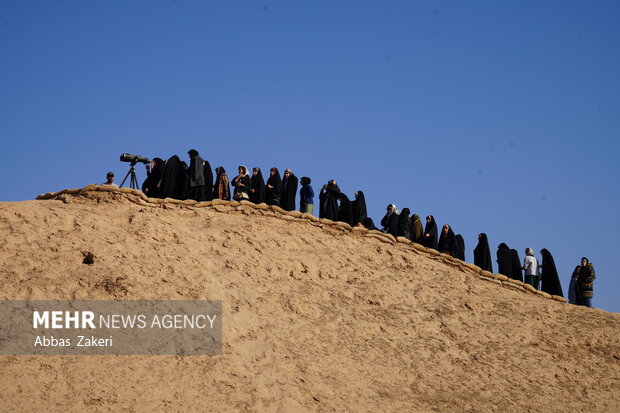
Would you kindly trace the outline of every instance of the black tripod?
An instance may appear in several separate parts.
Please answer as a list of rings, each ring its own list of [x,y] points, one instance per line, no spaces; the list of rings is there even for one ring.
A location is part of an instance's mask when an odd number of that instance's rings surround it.
[[[130,168],[127,174],[120,185],[121,188],[125,182],[130,175],[131,175],[130,184],[130,188],[135,189],[139,189],[139,187],[136,175],[134,166],[136,165],[137,161],[133,161],[130,165]]]

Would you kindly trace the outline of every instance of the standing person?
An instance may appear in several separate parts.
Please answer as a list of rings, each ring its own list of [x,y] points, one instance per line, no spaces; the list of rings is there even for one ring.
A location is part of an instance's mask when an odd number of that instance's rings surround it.
[[[499,244],[496,254],[498,266],[498,273],[506,276],[510,278],[512,277],[513,270],[512,267],[513,261],[511,249],[504,243]]]
[[[350,224],[353,226],[357,226],[359,223],[363,223],[367,216],[367,210],[364,193],[360,190],[355,192],[355,199],[351,202],[352,206],[352,216]]]
[[[160,182],[161,198],[167,198],[167,197],[180,200],[185,199],[187,184],[187,176],[182,163],[177,155],[173,155],[166,161],[162,172],[162,176]]]
[[[335,180],[331,179],[322,188],[319,195],[320,204],[319,209],[319,217],[329,219],[333,221],[337,221],[338,211],[338,200],[341,192]]]
[[[410,212],[409,208],[403,208],[398,218],[398,226],[397,235],[410,239],[411,237],[411,225]]]
[[[571,278],[569,285],[568,299],[568,303],[577,305],[579,304],[577,288],[578,283],[579,273],[581,269],[581,265],[577,265],[572,273]]]
[[[510,276],[510,278],[523,282],[523,277],[522,270],[520,262],[520,258],[516,249],[511,249],[512,259],[512,273]]]
[[[214,184],[214,180],[213,171],[210,164],[207,160],[203,159],[204,165],[204,176],[206,201],[210,201],[214,199],[214,189],[213,191]]]
[[[463,236],[461,234],[457,234],[455,238],[456,238],[456,254],[455,258],[456,258],[462,261],[465,261],[465,245]]]
[[[339,196],[340,206],[339,204],[337,220],[343,222],[348,223],[351,221],[352,213],[352,204],[348,197],[342,191]]]
[[[563,292],[553,257],[547,249],[541,249],[542,260],[541,285],[541,290],[549,294],[563,297]]]
[[[190,164],[187,171],[189,179],[189,198],[200,202],[206,200],[205,177],[204,175],[205,171],[204,161],[196,149],[190,149],[188,153],[190,160]]]
[[[313,216],[314,204],[314,193],[313,189],[311,185],[311,179],[308,177],[302,177],[300,181],[302,185],[300,192],[300,212],[309,214]]]
[[[538,262],[531,247],[527,247],[525,251],[526,255],[522,269],[524,270],[525,274],[525,283],[532,285],[534,288],[539,289],[539,284],[537,271],[538,267]]]
[[[282,192],[282,182],[279,171],[275,166],[270,169],[270,176],[267,181],[265,189],[265,202],[270,205],[280,205],[281,196]]]
[[[265,184],[263,176],[261,171],[259,167],[254,167],[253,170],[249,192],[250,201],[256,204],[263,203],[265,199]]]
[[[581,264],[581,269],[579,270],[579,274],[577,282],[577,296],[579,305],[580,305],[592,308],[593,288],[593,283],[595,279],[595,273],[593,265],[589,261],[587,257],[582,257]]]
[[[484,233],[480,233],[478,236],[478,244],[473,251],[474,255],[474,264],[486,271],[493,272],[492,265],[492,261],[488,241],[487,235]]]
[[[225,170],[223,166],[216,167],[216,181],[213,190],[213,194],[212,199],[230,200],[230,184],[229,179]]]
[[[446,224],[442,227],[442,231],[438,243],[437,247],[438,251],[449,255],[454,257],[456,252],[456,238],[454,232],[448,224]]]
[[[411,241],[421,244],[424,236],[424,232],[422,224],[420,218],[418,214],[413,214],[411,218]]]
[[[234,178],[231,183],[234,188],[234,192],[233,199],[238,201],[243,200],[249,200],[249,190],[251,182],[250,180],[249,173],[245,165],[240,165],[238,168],[239,175]]]
[[[298,183],[298,178],[293,174],[291,169],[286,169],[284,173],[284,177],[282,181],[282,192],[281,201],[280,205],[284,210],[291,211],[295,209],[295,199],[297,191]]]
[[[432,248],[437,250],[438,232],[437,226],[434,218],[431,214],[426,217],[426,223],[423,240],[422,244],[428,248]]]
[[[398,211],[395,204],[389,204],[386,209],[387,209],[386,215],[382,218],[381,223],[384,232],[388,233],[394,236],[394,237],[398,236],[398,230],[399,216]]]
[[[145,165],[147,177],[143,183],[142,188],[142,192],[149,197],[154,198],[161,198],[161,192],[159,186],[162,175],[164,165],[164,161],[160,158],[153,158],[150,164]]]

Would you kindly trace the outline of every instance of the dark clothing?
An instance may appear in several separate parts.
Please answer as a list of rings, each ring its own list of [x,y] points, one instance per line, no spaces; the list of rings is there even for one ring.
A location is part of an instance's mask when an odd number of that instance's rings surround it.
[[[187,190],[186,172],[185,171],[182,163],[177,155],[172,155],[166,162],[163,168],[160,184],[161,195],[162,199],[167,197],[181,200],[185,198]]]
[[[298,179],[295,175],[291,173],[287,179],[286,175],[282,181],[282,193],[280,205],[284,210],[291,211],[295,209],[295,199],[297,191],[298,183]]]
[[[340,188],[336,185],[325,185],[321,190],[319,197],[320,202],[319,215],[320,218],[326,218],[336,222],[338,215],[338,201],[340,194]]]
[[[265,200],[265,184],[262,172],[258,167],[257,174],[252,176],[250,182],[251,180],[250,187],[251,190],[249,194],[250,201],[256,204],[263,203]]]
[[[456,258],[462,261],[465,261],[465,245],[463,236],[461,234],[457,234],[456,237],[456,253],[455,258]]]
[[[373,221],[371,218],[367,217],[363,222],[363,225],[366,229],[371,230],[378,230]]]
[[[595,279],[595,272],[592,264],[589,263],[585,266],[581,266],[577,279],[576,284],[576,293],[577,303],[584,306],[591,307],[592,305],[593,289],[593,282]]]
[[[389,233],[395,237],[398,236],[398,232],[399,216],[395,211],[390,214],[386,214],[381,221],[381,224],[385,232]]]
[[[563,292],[553,257],[550,252],[546,249],[542,249],[541,252],[542,257],[541,286],[541,290],[549,294],[563,297]]]
[[[367,210],[364,193],[361,191],[357,191],[355,195],[355,200],[351,201],[352,207],[352,216],[350,224],[355,227],[358,223],[363,223],[367,216]]]
[[[419,216],[417,214],[413,214],[411,218],[411,237],[410,239],[414,242],[418,243],[422,243],[423,239],[424,233],[423,227]]]
[[[352,211],[352,204],[348,197],[344,193],[340,193],[339,197],[340,203],[337,220],[343,222],[348,223],[351,221]]]
[[[196,155],[192,157],[191,156],[190,165],[187,171],[189,180],[189,198],[200,202],[206,200],[205,180],[204,171],[205,173],[204,163],[203,159],[198,155]]]
[[[205,199],[206,201],[210,201],[214,199],[213,188],[213,184],[214,180],[213,176],[213,172],[209,162],[206,160],[204,160],[204,181],[206,198]]]
[[[278,170],[275,168],[275,173],[269,177],[266,184],[265,193],[265,202],[270,205],[280,205],[280,203],[282,192],[282,181]]]
[[[248,175],[239,175],[232,180],[231,184],[234,188],[234,192],[233,199],[238,200],[243,200],[241,199],[249,200],[249,190],[251,181]]]
[[[510,276],[509,277],[516,280],[523,282],[523,276],[520,258],[519,259],[518,251],[514,249],[511,249],[512,259],[512,272]]]
[[[411,235],[411,221],[409,215],[410,212],[408,208],[404,208],[401,212],[398,219],[398,226],[397,235],[410,239]]]
[[[216,168],[217,176],[215,184],[213,188],[213,194],[212,199],[217,199],[230,200],[230,194],[229,179],[223,167]]]
[[[424,236],[422,244],[423,245],[428,248],[432,248],[437,250],[438,232],[436,223],[434,218],[431,214],[426,218],[430,217],[430,221],[427,221],[425,229]]]
[[[453,257],[456,255],[456,236],[450,226],[447,233],[442,230],[438,243],[437,249],[441,252],[449,255]]]
[[[512,253],[509,247],[505,243],[501,243],[498,247],[497,253],[498,273],[502,274],[510,278],[512,277],[513,270],[512,268],[513,262]]]
[[[305,206],[308,205],[313,205],[314,203],[314,194],[315,196],[312,186],[309,184],[305,185],[303,185],[300,191],[300,211],[305,211]]]
[[[492,266],[492,262],[487,236],[487,235],[483,233],[479,235],[478,244],[474,250],[474,264],[486,271],[493,272]]]
[[[158,158],[154,158],[155,165],[152,170],[147,172],[147,177],[144,182],[142,186],[142,192],[149,197],[154,198],[161,198],[161,191],[159,187],[160,182],[165,163],[162,159]]]

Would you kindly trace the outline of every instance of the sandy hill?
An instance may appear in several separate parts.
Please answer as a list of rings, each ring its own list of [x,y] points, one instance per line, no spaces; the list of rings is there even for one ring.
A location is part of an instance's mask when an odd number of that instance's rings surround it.
[[[285,218],[276,211],[218,205],[152,204],[128,193],[84,192],[73,195],[63,194],[55,199],[0,204],[0,262],[2,266],[1,299],[223,299],[223,354],[215,356],[0,356],[0,411],[91,411],[152,412],[156,411],[359,412],[581,411],[620,412],[620,314],[573,306],[481,278],[474,271],[404,243],[391,244],[358,232],[304,219]],[[83,251],[95,254],[94,265],[83,264]]]

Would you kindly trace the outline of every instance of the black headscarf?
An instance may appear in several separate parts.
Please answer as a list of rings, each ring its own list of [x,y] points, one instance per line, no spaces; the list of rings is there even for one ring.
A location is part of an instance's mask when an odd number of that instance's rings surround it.
[[[282,181],[279,172],[277,168],[273,167],[270,171],[272,170],[276,171],[274,175],[270,175],[267,181],[266,185],[271,185],[272,188],[265,187],[265,202],[270,205],[280,205],[281,196],[282,192]]]
[[[298,183],[298,178],[291,172],[288,177],[285,175],[282,181],[282,193],[280,205],[284,210],[291,211],[295,209],[295,199],[297,191]]]
[[[429,248],[437,249],[438,234],[437,227],[434,217],[431,215],[427,216],[427,220],[428,220],[430,217],[430,221],[427,221],[426,224],[422,245],[423,245]],[[428,237],[426,236],[428,233]]]
[[[362,224],[367,216],[367,209],[366,205],[365,196],[362,191],[357,191],[355,194],[355,200],[352,201],[352,216],[350,224],[353,226],[355,226],[362,221]]]
[[[456,237],[451,227],[448,224],[448,232],[444,233],[443,229],[442,229],[438,243],[437,249],[441,252],[448,254],[455,258],[456,254]]]
[[[336,221],[338,216],[338,200],[341,192],[337,184],[333,184],[331,181],[323,186],[319,195],[320,204],[319,213],[319,218],[326,218],[331,220]]]
[[[542,259],[541,286],[541,290],[549,294],[563,297],[563,292],[553,257],[550,252],[546,248],[541,250]]]
[[[513,262],[512,253],[509,247],[505,243],[501,243],[498,247],[498,249],[496,253],[497,257],[498,267],[498,273],[502,274],[508,277],[512,277],[512,264]]]
[[[215,183],[213,187],[212,195],[212,199],[219,199],[230,200],[230,194],[229,179],[225,170],[222,166],[216,167],[216,179]]]
[[[512,273],[510,276],[510,278],[524,282],[523,281],[523,276],[521,262],[518,252],[516,249],[511,249],[512,257]]]
[[[343,193],[339,194],[340,205],[338,211],[338,215],[337,220],[343,222],[348,223],[351,221],[352,211],[352,204],[347,195]]]
[[[366,217],[363,222],[363,225],[366,229],[371,230],[378,230],[373,221],[370,217]]]
[[[161,191],[159,187],[159,183],[161,179],[164,166],[165,162],[160,158],[153,158],[154,165],[151,171],[147,173],[147,177],[144,182],[142,186],[142,192],[146,194],[148,197],[157,198],[161,198]]]
[[[397,235],[404,237],[408,239],[411,237],[411,221],[409,216],[410,212],[409,208],[403,208],[398,218],[398,226]]]
[[[492,261],[486,233],[480,233],[478,239],[478,244],[474,250],[474,264],[486,271],[493,272],[492,265]]]
[[[250,201],[256,204],[263,203],[265,200],[265,184],[262,172],[259,167],[252,168],[257,170],[257,174],[252,174],[250,187],[252,191],[250,191],[249,198],[250,196]]]
[[[456,237],[456,253],[455,258],[465,261],[465,245],[463,236],[461,234],[457,234]]]
[[[172,155],[166,162],[163,169],[160,186],[161,194],[162,198],[186,199],[185,198],[187,191],[187,176],[183,164],[177,155]]]

